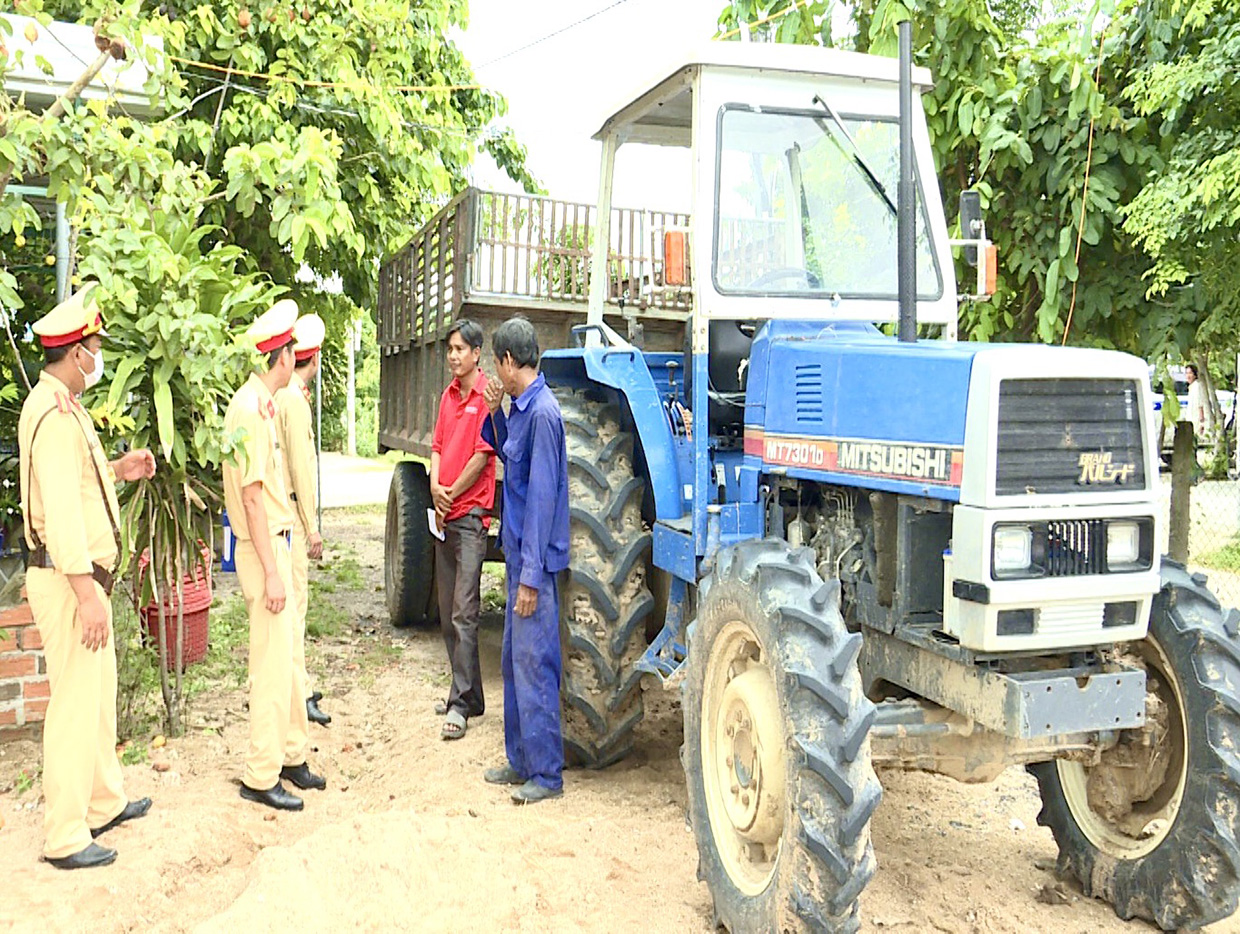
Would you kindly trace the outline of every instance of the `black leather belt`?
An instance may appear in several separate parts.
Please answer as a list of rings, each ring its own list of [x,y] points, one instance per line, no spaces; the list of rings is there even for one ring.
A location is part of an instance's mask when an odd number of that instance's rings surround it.
[[[106,595],[110,597],[114,588],[115,580],[112,573],[97,563],[92,562],[91,576],[104,590]],[[30,551],[29,566],[46,569],[56,569],[44,544]]]

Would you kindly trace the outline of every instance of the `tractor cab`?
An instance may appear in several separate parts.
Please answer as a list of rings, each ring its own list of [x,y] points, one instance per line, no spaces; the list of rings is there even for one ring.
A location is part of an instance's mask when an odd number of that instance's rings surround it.
[[[603,144],[598,217],[608,217],[617,149],[628,143],[692,148],[692,211],[688,229],[665,231],[660,279],[692,286],[695,319],[751,321],[756,317],[831,321],[895,322],[897,315],[897,201],[899,116],[896,61],[832,49],[714,42],[613,113],[594,136]],[[948,236],[923,112],[915,107],[913,133],[917,186],[916,231],[917,321],[945,327],[953,336],[958,304]],[[930,87],[929,71],[914,69],[916,91]],[[720,339],[720,349],[735,345],[732,334]],[[595,266],[606,259],[595,253]]]

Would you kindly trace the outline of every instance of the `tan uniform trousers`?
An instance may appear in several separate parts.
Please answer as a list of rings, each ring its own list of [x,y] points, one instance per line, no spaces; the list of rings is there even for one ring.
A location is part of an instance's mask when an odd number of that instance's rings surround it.
[[[117,669],[110,600],[98,584],[93,584],[108,614],[109,638],[106,647],[93,652],[82,645],[77,598],[67,578],[53,569],[30,568],[26,580],[28,599],[43,643],[51,694],[43,730],[44,761],[42,782],[45,801],[45,857],[59,858],[75,854],[93,843],[89,829],[101,827],[119,814],[128,803],[123,789],[122,772],[116,753],[116,715]]]
[[[310,696],[309,680],[306,670],[305,651],[306,618],[308,606],[308,571],[309,565],[307,536],[302,532],[299,521],[292,532],[291,539],[292,585],[291,599],[293,606],[293,658],[294,668],[302,687],[301,705],[304,713],[305,698]],[[285,747],[285,765],[297,765],[304,761],[308,738],[308,720],[303,716],[300,722],[291,724]]]
[[[305,740],[307,729],[304,685],[294,661],[294,618],[290,547],[284,536],[274,536],[271,545],[277,568],[288,598],[281,612],[273,614],[267,609],[265,601],[265,575],[252,541],[238,540],[236,550],[236,567],[250,622],[249,655],[249,676],[250,737],[243,780],[244,784],[255,790],[267,790],[278,784],[281,765],[299,765],[305,761]],[[299,750],[290,750],[289,740],[298,734],[302,737]]]

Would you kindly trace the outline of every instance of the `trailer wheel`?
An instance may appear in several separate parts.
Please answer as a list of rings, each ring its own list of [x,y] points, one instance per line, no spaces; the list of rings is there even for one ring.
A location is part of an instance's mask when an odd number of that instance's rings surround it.
[[[604,768],[622,759],[632,750],[632,732],[644,713],[639,671],[635,667],[646,646],[646,624],[655,604],[648,585],[651,534],[643,528],[641,509],[645,483],[633,473],[633,435],[621,430],[620,412],[615,405],[590,400],[582,391],[556,390],[566,429],[570,507],[570,568],[561,601],[563,732],[565,751],[570,763],[590,768]]]
[[[1051,829],[1059,848],[1058,869],[1077,878],[1086,894],[1110,902],[1121,919],[1144,918],[1166,930],[1191,929],[1232,915],[1240,898],[1240,808],[1240,644],[1234,615],[1225,616],[1216,599],[1178,566],[1164,561],[1162,591],[1155,597],[1148,638],[1135,647],[1148,672],[1145,729],[1128,731],[1093,767],[1061,760],[1029,766],[1039,782],[1043,805],[1038,821]]]
[[[433,507],[430,491],[429,476],[424,465],[413,461],[403,461],[397,464],[392,476],[388,497],[384,549],[386,603],[392,623],[396,627],[432,625],[437,622],[434,543],[427,523],[427,510]]]
[[[744,542],[719,551],[715,573],[704,582],[697,619],[692,631],[684,699],[685,743],[683,750],[691,820],[699,852],[698,876],[710,886],[717,923],[730,931],[855,932],[859,925],[859,896],[876,869],[869,821],[883,794],[871,764],[869,734],[876,710],[864,693],[856,661],[863,636],[848,632],[839,613],[839,582],[819,579],[811,549],[791,550],[784,541]]]

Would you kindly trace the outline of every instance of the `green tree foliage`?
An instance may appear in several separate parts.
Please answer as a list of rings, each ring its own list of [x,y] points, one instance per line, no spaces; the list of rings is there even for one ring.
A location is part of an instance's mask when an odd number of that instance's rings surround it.
[[[835,4],[830,0],[735,0],[724,7],[718,21],[720,34],[729,38],[737,36],[747,28],[752,39],[787,43],[833,45],[833,38],[831,30],[830,15]]]
[[[504,107],[499,97],[478,87],[461,53],[445,35],[466,22],[461,0],[419,2],[272,4],[251,10],[245,2],[168,2],[150,13],[133,0],[21,0],[17,11],[40,19],[79,20],[127,43],[131,57],[142,57],[153,75],[148,87],[167,115],[140,123],[102,101],[75,102],[60,119],[48,119],[11,99],[1,99],[0,173],[17,181],[45,180],[51,196],[67,204],[76,225],[82,273],[101,277],[105,301],[130,314],[137,333],[117,335],[124,354],[140,349],[145,328],[185,329],[183,346],[172,348],[188,384],[197,376],[188,369],[198,354],[214,355],[232,330],[281,290],[293,294],[306,310],[321,310],[340,329],[374,302],[377,262],[457,188],[476,149],[484,148],[516,178],[531,186],[522,150],[509,135],[486,129]],[[218,408],[218,400],[172,391],[172,421],[177,425],[165,455],[215,471],[220,451],[196,407]],[[29,201],[10,189],[0,201],[0,247],[10,261],[41,223]],[[46,288],[32,294],[6,265],[0,272],[0,305],[12,312],[17,335],[50,304]],[[128,368],[126,358],[110,365],[130,381],[153,374],[161,384],[167,369]],[[203,263],[219,277],[218,288],[202,293],[190,272]],[[344,300],[324,299],[317,284],[331,278],[343,284]],[[142,35],[162,38],[163,55],[142,47]],[[240,378],[236,366],[220,375],[225,386]],[[113,397],[126,406],[133,385]],[[216,318],[214,329],[195,314]]]
[[[962,331],[976,339],[1022,339],[1119,347],[1149,358],[1178,357],[1203,346],[1234,346],[1235,319],[1227,317],[1240,291],[1228,278],[1238,275],[1236,223],[1240,218],[1240,160],[1235,155],[1240,96],[1232,65],[1240,51],[1240,9],[1221,0],[1117,0],[1068,0],[1047,4],[1021,0],[858,0],[850,8],[855,32],[833,43],[894,57],[897,22],[912,17],[915,60],[933,71],[934,87],[923,99],[949,217],[958,192],[968,187],[980,190],[1000,259],[997,293],[991,300],[962,308]],[[735,1],[726,6],[720,24],[767,17],[788,4]],[[834,44],[799,29],[795,41]],[[783,42],[775,19],[766,25],[767,33]],[[958,279],[967,283],[971,270],[960,267]]]
[[[1152,298],[1177,312],[1166,319],[1164,330],[1178,345],[1203,351],[1233,350],[1240,325],[1240,82],[1235,65],[1240,59],[1240,5],[1214,0],[1155,0],[1141,5],[1135,13],[1134,40],[1139,43],[1125,96],[1150,126],[1159,151],[1144,187],[1124,208],[1124,228],[1154,261],[1145,278]]]
[[[157,451],[156,480],[127,485],[122,499],[129,555],[150,546],[156,559],[144,592],[176,586],[197,556],[199,538],[208,541],[220,496],[220,467],[239,439],[224,436],[222,421],[228,398],[256,360],[237,338],[243,325],[283,293],[324,314],[334,335],[374,303],[377,266],[383,256],[464,183],[466,166],[480,146],[527,186],[523,152],[510,136],[486,129],[504,103],[480,87],[448,34],[465,23],[464,0],[359,3],[325,0],[312,5],[273,3],[252,11],[245,0],[163,3],[154,12],[136,0],[19,0],[16,10],[45,27],[53,18],[92,24],[103,48],[125,49],[151,72],[147,89],[163,113],[144,123],[105,100],[69,100],[44,113],[0,94],[0,305],[5,315],[5,388],[0,397],[4,436],[13,437],[18,403],[9,387],[38,355],[33,343],[21,345],[19,367],[8,344],[51,305],[47,276],[21,275],[15,266],[45,224],[30,201],[6,182],[45,184],[50,197],[65,204],[76,232],[78,276],[97,278],[111,337],[105,356],[111,377],[85,398],[104,431]],[[180,725],[180,672],[163,690],[171,729]],[[343,296],[331,297],[318,285],[331,279],[343,284]],[[0,42],[0,68],[13,67],[7,46]],[[0,15],[0,39],[11,33],[11,22]],[[142,38],[161,38],[162,53]]]

